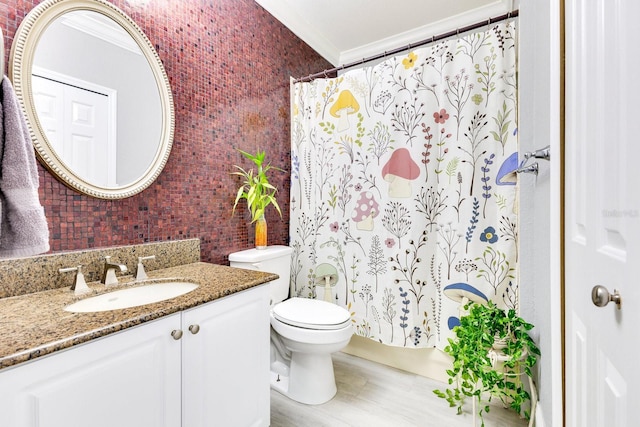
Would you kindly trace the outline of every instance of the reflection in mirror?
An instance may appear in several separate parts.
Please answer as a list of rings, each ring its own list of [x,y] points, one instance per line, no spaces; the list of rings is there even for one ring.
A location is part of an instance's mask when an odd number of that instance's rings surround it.
[[[132,183],[149,167],[159,147],[162,118],[159,92],[150,66],[139,47],[124,29],[110,18],[94,11],[73,11],[56,18],[45,30],[35,50],[32,72],[32,91],[37,114],[47,139],[61,159],[78,177],[104,187],[115,187]]]
[[[104,0],[47,0],[32,10],[20,26],[11,52],[12,78],[16,92],[24,106],[37,153],[45,166],[67,185],[83,193],[102,198],[112,199],[133,196],[150,185],[164,167],[172,145],[174,120],[173,102],[167,76],[154,48],[136,24],[120,10]]]

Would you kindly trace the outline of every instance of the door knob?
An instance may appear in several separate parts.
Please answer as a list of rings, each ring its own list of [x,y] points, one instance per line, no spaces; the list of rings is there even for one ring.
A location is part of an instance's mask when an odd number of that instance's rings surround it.
[[[171,336],[176,340],[180,340],[183,334],[182,330],[178,329],[171,331]]]
[[[614,302],[619,310],[621,307],[621,297],[618,291],[614,289],[613,295],[609,292],[605,286],[597,285],[593,287],[591,295],[592,297],[592,301],[596,306],[600,307],[604,307],[610,302]]]
[[[188,329],[193,334],[197,334],[199,332],[200,328],[198,324],[192,324],[194,325],[190,325]]]

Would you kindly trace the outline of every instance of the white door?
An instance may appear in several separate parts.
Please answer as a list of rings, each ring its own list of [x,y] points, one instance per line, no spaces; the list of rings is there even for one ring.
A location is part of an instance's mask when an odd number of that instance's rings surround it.
[[[116,186],[116,144],[110,129],[110,100],[108,94],[82,88],[82,81],[71,84],[55,79],[32,75],[32,82],[34,101],[41,125],[50,142],[65,164],[77,175],[83,179],[107,187]]]
[[[637,85],[631,80],[638,79],[640,39],[639,23],[640,3],[636,0],[566,0],[566,118],[565,241],[566,259],[565,268],[566,406],[567,426],[625,427],[638,425],[640,370],[640,346],[638,342],[640,322],[640,143],[640,102]],[[613,294],[616,289],[622,299],[620,309],[614,301],[600,308],[592,302],[592,289],[599,285]]]

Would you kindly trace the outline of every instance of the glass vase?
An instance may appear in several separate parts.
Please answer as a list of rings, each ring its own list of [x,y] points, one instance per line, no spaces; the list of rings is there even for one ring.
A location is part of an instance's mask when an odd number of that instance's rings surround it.
[[[267,223],[263,214],[255,223],[255,245],[256,249],[265,249],[267,246]]]

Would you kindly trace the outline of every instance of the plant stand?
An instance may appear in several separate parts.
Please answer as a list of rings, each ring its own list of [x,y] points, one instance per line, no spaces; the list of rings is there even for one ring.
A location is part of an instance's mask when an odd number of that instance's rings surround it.
[[[535,413],[538,397],[536,388],[532,378],[527,376],[531,393],[531,400],[530,417],[528,427],[533,427],[534,423]],[[495,369],[501,364],[509,360],[509,356],[505,355],[505,354],[498,350],[498,351],[492,349],[488,353],[493,369]],[[517,377],[523,374],[521,373],[502,373],[508,377]],[[475,418],[476,416],[475,411],[475,407],[476,403],[474,398],[473,404],[474,416],[474,427],[476,422]],[[526,356],[526,352],[522,358],[523,360]]]

